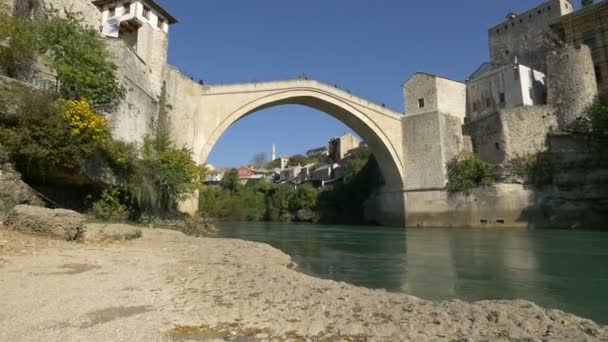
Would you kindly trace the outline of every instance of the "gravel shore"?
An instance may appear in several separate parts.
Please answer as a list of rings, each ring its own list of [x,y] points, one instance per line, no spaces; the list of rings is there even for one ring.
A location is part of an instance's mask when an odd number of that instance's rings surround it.
[[[6,230],[0,226],[0,341],[206,341],[210,340],[255,341],[293,340],[298,341],[608,341],[608,327],[556,310],[547,310],[527,301],[487,301],[468,303],[459,301],[431,302],[406,295],[368,289],[312,277],[297,271],[289,256],[267,245],[239,240],[192,238],[173,231],[144,229],[143,239],[117,243],[70,243],[29,236]]]

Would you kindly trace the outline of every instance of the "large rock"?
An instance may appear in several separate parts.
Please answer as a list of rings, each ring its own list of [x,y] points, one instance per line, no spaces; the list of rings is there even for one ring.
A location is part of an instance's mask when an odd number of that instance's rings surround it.
[[[4,221],[7,213],[15,206],[21,204],[26,204],[38,206],[44,206],[44,203],[26,183],[22,181],[20,175],[10,164],[1,162],[2,156],[0,156],[0,222]],[[0,155],[2,152],[0,149]]]
[[[84,216],[74,211],[62,209],[50,209],[26,205],[17,205],[7,214],[6,222],[13,230],[67,240],[68,241],[80,240],[84,233]]]
[[[86,241],[121,241],[138,239],[142,237],[142,231],[140,228],[124,224],[99,224],[87,224],[86,227],[83,239]]]

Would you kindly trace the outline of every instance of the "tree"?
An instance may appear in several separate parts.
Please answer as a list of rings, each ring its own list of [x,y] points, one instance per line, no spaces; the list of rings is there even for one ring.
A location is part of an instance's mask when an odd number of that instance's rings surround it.
[[[313,163],[319,163],[319,161],[318,160],[313,158],[309,158],[301,154],[297,154],[291,157],[290,157],[288,162],[288,166],[299,166],[297,165],[304,166]]]
[[[594,0],[582,0],[581,3],[583,7],[586,7],[594,4]]]
[[[0,71],[4,71],[8,76],[23,80],[27,80],[31,78],[35,61],[35,57],[39,49],[39,34],[40,30],[39,26],[29,20],[14,17],[5,9],[0,9],[0,43]]]
[[[587,115],[591,124],[591,138],[594,150],[599,157],[604,158],[608,158],[608,94],[603,94],[587,109]]]
[[[91,27],[83,26],[81,18],[77,14],[66,12],[64,18],[54,14],[44,23],[38,23],[41,27],[39,37],[41,51],[48,57],[51,66],[57,73],[61,88],[62,97],[69,99],[77,99],[84,98],[88,100],[98,109],[112,111],[124,97],[125,90],[119,83],[117,77],[117,67],[111,60],[111,56],[97,30]]]
[[[363,168],[368,162],[371,156],[371,152],[367,146],[361,146],[354,149],[349,152],[349,156],[344,160],[343,165],[345,170],[345,174],[344,178],[345,182],[350,182],[360,173]]]
[[[253,156],[251,161],[254,166],[259,169],[264,167],[268,162],[268,159],[266,154],[262,152],[261,152],[259,153],[258,153]]]
[[[487,186],[493,183],[495,178],[495,170],[494,166],[481,160],[476,154],[464,151],[447,164],[448,181],[447,188],[449,193],[468,192],[473,189],[480,186]]]
[[[221,183],[223,188],[233,191],[237,188],[239,183],[239,179],[238,170],[234,168],[226,172],[223,177]]]

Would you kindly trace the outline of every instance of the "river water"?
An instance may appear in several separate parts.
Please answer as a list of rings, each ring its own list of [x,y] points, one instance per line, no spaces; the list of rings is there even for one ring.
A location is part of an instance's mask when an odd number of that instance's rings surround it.
[[[220,236],[267,243],[290,255],[302,271],[320,277],[372,288],[382,288],[389,291],[402,292],[430,300],[460,299],[468,301],[488,299],[526,299],[548,308],[557,308],[591,319],[602,324],[608,324],[608,232],[548,230],[414,229],[402,229],[372,226],[343,226],[265,223],[220,223]]]

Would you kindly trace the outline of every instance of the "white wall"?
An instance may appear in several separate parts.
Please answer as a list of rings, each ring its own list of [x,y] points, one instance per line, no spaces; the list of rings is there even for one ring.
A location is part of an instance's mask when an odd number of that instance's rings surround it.
[[[494,113],[499,109],[523,106],[543,105],[546,100],[545,93],[546,95],[545,75],[538,71],[533,70],[523,65],[513,63],[483,74],[467,83],[467,117],[468,121],[476,120],[486,115]],[[501,93],[504,98],[503,102],[501,98]]]

